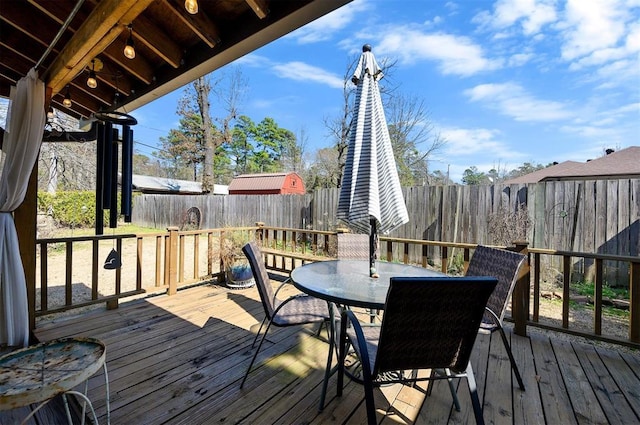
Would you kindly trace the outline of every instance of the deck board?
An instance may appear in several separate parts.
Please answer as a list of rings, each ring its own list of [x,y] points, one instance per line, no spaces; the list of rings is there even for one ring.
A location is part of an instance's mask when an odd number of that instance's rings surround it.
[[[336,397],[336,376],[331,376],[325,409],[319,413],[318,405],[328,350],[326,331],[316,338],[314,326],[272,330],[243,389],[238,387],[252,356],[251,344],[263,315],[256,288],[234,291],[215,285],[206,285],[182,290],[173,296],[160,296],[121,303],[119,309],[92,311],[80,317],[62,318],[39,323],[35,333],[41,342],[65,336],[91,336],[106,342],[110,383],[112,424],[212,424],[219,423],[270,424],[365,424],[366,418],[362,387],[347,380],[342,397]],[[523,424],[640,423],[640,356],[635,352],[569,340],[531,331],[529,337],[514,336],[508,326],[507,332],[526,387],[526,392],[520,390],[512,374],[508,358],[498,334],[478,336],[472,360],[487,423]],[[380,424],[465,424],[474,422],[466,381],[455,380],[463,410],[455,412],[447,381],[430,382],[431,396],[425,396],[426,383],[419,389],[393,385],[376,392]],[[105,423],[104,380],[100,373],[90,379],[90,392],[101,423]],[[0,423],[12,423],[26,414],[26,408],[0,413]],[[55,413],[53,407],[39,413],[39,423],[44,423]]]
[[[525,386],[525,390],[521,391],[517,385],[517,381],[514,376],[513,400],[514,410],[513,418],[515,423],[533,425],[544,424],[544,413],[540,406],[542,405],[539,391],[538,390],[538,376],[535,363],[531,354],[532,353],[531,342],[529,338],[524,337],[511,334],[510,342],[513,354]]]
[[[557,359],[562,359],[559,364],[569,397],[575,412],[577,420],[579,424],[594,424],[598,425],[608,423],[604,414],[598,402],[594,392],[570,343],[562,340],[552,342]]]

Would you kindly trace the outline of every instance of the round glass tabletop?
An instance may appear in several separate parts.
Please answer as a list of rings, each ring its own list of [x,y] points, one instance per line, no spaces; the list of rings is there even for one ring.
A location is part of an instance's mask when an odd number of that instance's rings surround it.
[[[391,277],[404,276],[443,276],[440,272],[416,266],[380,261],[376,263],[379,278],[370,278],[369,273],[369,264],[367,260],[332,260],[330,261],[320,261],[303,265],[294,269],[291,274],[291,278],[295,286],[300,290],[310,295],[342,305],[375,309],[384,309],[387,294]]]

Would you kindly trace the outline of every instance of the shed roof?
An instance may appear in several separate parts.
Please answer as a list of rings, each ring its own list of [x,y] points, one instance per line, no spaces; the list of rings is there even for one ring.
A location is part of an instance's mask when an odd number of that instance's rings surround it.
[[[636,177],[640,176],[640,146],[633,146],[611,153],[605,156],[582,163],[573,161],[568,161],[509,180],[505,181],[506,184],[511,184],[534,183],[541,181],[583,179],[608,179],[615,178]]]
[[[282,188],[288,175],[296,173],[290,173],[282,172],[280,173],[243,174],[234,178],[229,185],[229,191],[246,191],[248,190],[253,191],[278,190]]]

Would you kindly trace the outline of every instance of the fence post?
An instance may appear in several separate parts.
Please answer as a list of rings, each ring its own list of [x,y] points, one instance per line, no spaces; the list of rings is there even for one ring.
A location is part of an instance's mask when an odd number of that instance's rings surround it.
[[[178,232],[179,228],[176,226],[166,228],[169,234],[165,247],[166,252],[165,259],[165,269],[164,273],[165,279],[165,284],[168,286],[167,295],[175,295],[177,292],[177,266],[178,244]]]
[[[528,242],[524,241],[515,241],[512,250],[527,255],[527,261],[520,271],[512,296],[512,314],[514,321],[514,333],[521,336],[526,336],[527,332],[526,328],[529,317],[530,291],[530,270],[528,258]]]

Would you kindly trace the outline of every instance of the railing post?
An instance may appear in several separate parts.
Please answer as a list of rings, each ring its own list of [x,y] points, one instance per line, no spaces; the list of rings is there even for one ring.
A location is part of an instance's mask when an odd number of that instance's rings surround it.
[[[512,314],[514,321],[514,333],[521,336],[527,336],[526,326],[529,319],[530,277],[530,270],[528,258],[521,271],[512,295]],[[516,241],[512,250],[528,256],[528,242],[520,241]]]
[[[179,228],[176,226],[166,228],[170,235],[165,246],[166,251],[165,260],[165,283],[168,287],[167,295],[175,295],[177,292],[177,266],[178,258],[177,260],[178,248],[178,232]]]
[[[261,244],[263,240],[264,236],[264,229],[265,223],[263,222],[256,222],[257,229],[255,231],[255,239]]]
[[[631,342],[640,343],[640,263],[635,262],[631,262],[630,273],[630,316],[629,339]]]

